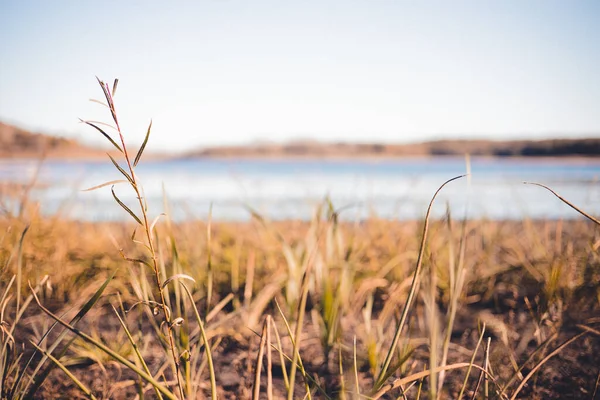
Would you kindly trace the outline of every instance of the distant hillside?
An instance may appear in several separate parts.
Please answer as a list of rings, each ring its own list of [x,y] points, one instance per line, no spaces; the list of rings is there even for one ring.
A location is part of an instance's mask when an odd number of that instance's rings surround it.
[[[58,137],[39,133],[35,133],[4,123],[0,122],[0,158],[7,158],[38,157],[44,155],[51,157],[57,157],[80,158],[92,157],[105,154],[105,152],[100,150],[88,147],[75,140]]]
[[[452,140],[442,140],[409,144],[379,144],[323,143],[312,141],[295,142],[284,144],[260,144],[244,146],[212,147],[189,153],[188,157],[311,157],[327,158],[429,156],[441,155],[446,156],[470,154],[477,156],[496,156],[500,157],[517,156],[533,157],[538,156],[554,157],[575,156],[583,156],[587,157],[600,156],[600,138],[592,139],[559,139],[532,141]]]
[[[537,157],[541,156],[552,157],[589,157],[600,156],[600,137],[590,139],[557,139],[533,141],[529,140],[509,141],[477,140],[442,140],[408,144],[348,143],[326,143],[315,141],[297,141],[283,144],[263,143],[252,145],[213,147],[187,153],[183,157],[268,158],[344,158],[371,157],[440,156],[464,155],[508,157],[513,156]],[[38,133],[34,133],[5,123],[0,122],[0,158],[17,158],[46,156],[52,158],[96,158],[105,156],[106,150],[86,146],[75,140]],[[146,157],[164,158],[167,154],[148,153]]]
[[[450,155],[463,154],[467,152],[472,155],[505,156],[523,156],[527,157],[544,156],[548,157],[577,156],[600,156],[600,138],[591,138],[587,139],[551,139],[534,141],[530,140],[510,141],[490,141],[480,140],[468,141],[448,140],[425,143],[425,144],[430,155]]]

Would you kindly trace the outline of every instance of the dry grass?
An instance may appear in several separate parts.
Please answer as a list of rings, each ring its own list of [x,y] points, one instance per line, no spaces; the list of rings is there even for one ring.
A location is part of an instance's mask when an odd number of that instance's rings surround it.
[[[87,223],[39,216],[38,205],[27,200],[28,186],[5,187],[1,193],[3,216],[0,221],[1,398],[265,398],[397,398],[592,399],[597,391],[600,360],[600,228],[591,221],[455,221],[449,216],[441,220],[402,222],[372,219],[353,223],[339,221],[334,205],[324,202],[311,221],[270,222],[255,214],[250,223],[172,222],[167,217],[152,219],[159,211],[146,209],[141,185],[134,170],[142,151],[132,161],[122,141],[112,143],[125,157],[114,161],[139,199],[138,207],[120,204],[132,218],[130,223]],[[110,88],[102,83],[114,121],[118,125]]]
[[[169,270],[176,265],[198,282],[191,288],[198,309],[212,312],[206,323],[207,339],[213,343],[217,384],[222,395],[249,397],[260,339],[257,335],[267,314],[275,320],[286,356],[293,354],[288,333],[273,302],[278,301],[293,327],[297,306],[286,291],[290,265],[282,246],[285,242],[299,261],[313,245],[313,273],[309,287],[299,355],[305,367],[329,396],[336,398],[344,380],[348,399],[358,386],[363,394],[372,391],[377,371],[391,342],[395,323],[409,290],[419,245],[421,223],[375,220],[337,225],[344,243],[343,260],[327,257],[329,243],[323,240],[331,223],[323,220],[317,229],[314,223],[291,221],[264,225],[257,221],[245,224],[213,224],[210,251],[214,276],[212,302],[206,305],[208,242],[205,223],[200,221],[158,227],[160,257]],[[535,221],[513,222],[470,221],[466,224],[465,275],[448,352],[448,365],[468,361],[479,336],[477,327],[485,322],[491,342],[490,369],[501,389],[492,387],[491,392],[504,391],[508,396],[532,367],[566,339],[581,332],[576,323],[598,329],[600,321],[600,262],[597,251],[600,235],[596,227],[585,221]],[[133,226],[125,224],[61,221],[33,217],[23,244],[21,286],[27,294],[27,282],[38,283],[47,274],[50,282],[40,293],[41,301],[57,314],[78,310],[111,271],[119,270],[98,304],[80,324],[83,331],[92,333],[125,356],[132,357],[132,351],[109,304],[127,309],[139,300],[126,264],[109,238],[113,236],[116,243],[130,243],[123,250],[131,256],[137,249],[127,240]],[[528,397],[540,392],[538,399],[555,392],[560,399],[569,390],[583,398],[594,389],[599,346],[598,337],[591,334],[575,343],[565,359],[545,370],[542,365],[535,382],[525,388]],[[126,398],[136,393],[136,378],[113,365],[110,358],[77,339],[62,361],[98,395]],[[449,242],[460,242],[460,230],[449,231],[446,221],[432,221],[424,267],[436,275],[435,305],[439,321],[438,328],[443,331],[452,296],[448,266],[452,252]],[[397,355],[406,360],[393,376],[409,376],[429,366],[431,331],[426,309],[425,292],[414,303]],[[327,265],[329,280],[338,285],[347,262],[351,267],[350,296],[338,306],[337,331],[333,341],[327,341],[325,286],[318,285],[318,270]],[[125,317],[130,327],[141,327],[136,340],[152,372],[159,373],[165,360],[156,356],[158,344],[151,333],[151,314],[138,306]],[[7,218],[1,221],[2,293],[17,267],[15,252],[25,223]],[[24,343],[26,355],[32,351],[29,339],[38,338],[50,322],[34,307],[30,306],[16,331],[17,349]],[[458,395],[466,369],[447,371],[440,397]],[[56,370],[41,389],[42,398],[61,385],[79,393],[65,375]],[[273,375],[276,397],[285,396],[282,366],[274,339]],[[199,392],[209,395],[208,372],[205,366],[198,371]],[[352,343],[356,335],[359,383],[354,382]],[[199,342],[196,323],[189,321],[190,343]],[[467,384],[466,399],[475,386],[478,371],[473,370]],[[10,324],[15,311],[13,298],[2,317]],[[474,359],[475,365],[483,365],[482,351]],[[514,371],[513,365],[525,368],[520,378]],[[418,386],[413,386],[406,396],[414,398]],[[201,353],[196,354],[198,364],[206,363]],[[134,275],[143,270],[131,266]],[[251,288],[245,287],[252,274]],[[303,384],[295,390],[303,393]]]

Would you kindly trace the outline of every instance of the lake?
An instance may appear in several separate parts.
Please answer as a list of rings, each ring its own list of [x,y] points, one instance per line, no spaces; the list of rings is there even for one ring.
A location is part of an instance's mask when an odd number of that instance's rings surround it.
[[[207,218],[212,203],[213,218],[219,220],[246,220],[250,217],[248,206],[271,219],[310,219],[318,202],[329,196],[344,219],[353,220],[374,216],[402,220],[422,218],[432,195],[445,180],[466,173],[465,158],[416,158],[395,160],[257,160],[189,159],[141,162],[136,173],[144,188],[152,216],[162,212],[166,192],[172,219]],[[577,213],[540,187],[522,184],[526,181],[546,184],[572,202],[593,214],[600,215],[600,159],[561,160],[557,159],[514,159],[472,158],[470,176],[451,183],[443,189],[435,205],[434,214],[441,217],[449,206],[455,218],[463,217],[466,211],[469,218],[508,219],[536,218],[563,219],[580,218]],[[104,161],[67,161],[47,160],[41,166],[37,180],[44,185],[33,191],[32,196],[41,201],[43,214],[50,215],[58,213],[64,217],[87,220],[123,220],[129,216],[113,201],[109,186],[88,193],[81,190],[108,181],[122,178],[108,159]],[[0,181],[28,183],[36,174],[37,160],[1,160],[0,165]],[[135,205],[132,190],[123,183],[114,187],[117,194],[124,202]]]

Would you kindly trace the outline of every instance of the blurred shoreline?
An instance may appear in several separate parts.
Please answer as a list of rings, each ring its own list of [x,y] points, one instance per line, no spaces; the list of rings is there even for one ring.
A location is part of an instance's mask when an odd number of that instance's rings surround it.
[[[200,159],[281,160],[372,160],[376,161],[420,158],[463,157],[467,154],[473,157],[484,158],[509,158],[533,160],[543,159],[600,160],[600,138],[578,138],[572,139],[514,140],[453,139],[449,140],[435,140],[418,143],[368,143],[322,142],[309,140],[284,143],[264,142],[244,145],[216,146],[171,153],[153,151],[151,142],[144,156],[146,160]],[[0,159],[23,159],[104,160],[107,153],[118,157],[118,152],[114,149],[105,149],[84,144],[76,140],[39,133],[33,133],[17,127],[0,122]]]

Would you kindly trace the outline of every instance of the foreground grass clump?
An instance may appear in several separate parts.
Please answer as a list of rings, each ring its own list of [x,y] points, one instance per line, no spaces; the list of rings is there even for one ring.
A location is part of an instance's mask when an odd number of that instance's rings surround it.
[[[243,397],[252,395],[262,325],[270,314],[271,368],[261,374],[262,389],[266,390],[269,370],[275,399],[286,396],[283,364],[289,372],[289,360],[280,358],[278,343],[289,358],[293,346],[277,301],[293,331],[297,303],[290,302],[288,288],[290,264],[299,263],[312,250],[315,270],[308,296],[299,352],[306,373],[332,398],[370,392],[392,337],[395,323],[406,297],[417,254],[420,223],[371,220],[356,224],[338,224],[335,231],[343,250],[339,259],[327,238],[331,222],[277,222],[265,226],[257,221],[245,224],[213,223],[209,241],[206,222],[190,222],[157,228],[162,263],[192,276],[197,283],[191,289],[198,310],[205,318],[207,339],[212,345],[218,394]],[[430,344],[435,334],[442,343],[448,325],[443,322],[453,301],[458,303],[447,352],[447,364],[469,363],[480,337],[482,325],[487,326],[473,364],[483,366],[486,358],[495,380],[508,397],[530,370],[561,343],[589,328],[590,334],[576,340],[545,364],[522,391],[521,397],[560,398],[567,393],[578,394],[572,398],[592,398],[600,348],[597,334],[600,322],[600,261],[596,251],[600,237],[595,227],[584,221],[556,222],[499,222],[471,221],[466,224],[462,293],[453,299],[450,266],[452,257],[459,258],[460,231],[440,220],[431,225],[422,290],[414,305],[398,350],[398,360],[405,360],[394,376],[412,376],[430,365]],[[106,238],[109,231],[118,243],[125,243],[133,225],[106,223],[90,224],[34,218],[25,236],[19,259],[20,221],[2,220],[2,293],[16,291],[15,282],[8,286],[20,263],[23,299],[28,297],[26,282],[40,283],[39,298],[56,314],[69,319],[115,269],[120,268],[100,299],[78,326],[125,357],[135,359],[134,351],[112,307],[129,311],[123,320],[136,331],[135,344],[157,379],[168,379],[161,346],[152,333],[153,313],[134,305],[145,287],[130,284],[143,269],[127,272],[114,245]],[[102,352],[77,338],[61,360],[97,397],[129,398],[149,389],[133,374],[118,366]],[[30,304],[13,332],[13,350],[26,357],[49,324],[48,318]],[[52,397],[67,390],[74,395],[81,392],[58,368],[39,389],[39,398]],[[446,372],[439,396],[457,397],[463,386],[467,367]],[[209,374],[203,354],[195,354],[190,361],[198,364],[196,394],[210,395]],[[5,324],[14,322],[16,296],[8,296],[3,316]],[[472,368],[463,397],[470,398],[477,384],[480,371]],[[198,324],[187,320],[188,343],[200,343]],[[209,253],[213,277],[212,302],[207,304]],[[407,398],[416,398],[420,380],[406,383]],[[430,302],[429,280],[435,280],[435,302]],[[317,284],[318,275],[327,268],[328,283]],[[496,398],[498,389],[488,381],[489,396]],[[436,315],[437,324],[432,325],[428,312]],[[441,342],[437,347],[441,361],[444,347]],[[523,367],[520,378],[513,367]],[[425,399],[427,379],[421,390]],[[304,386],[298,386],[296,393],[303,393]],[[325,398],[320,391],[312,397]]]
[[[600,231],[589,221],[522,221],[518,222],[454,221],[449,212],[443,220],[400,222],[372,219],[355,223],[341,222],[334,206],[326,200],[310,221],[269,222],[255,213],[249,223],[172,222],[158,210],[148,210],[136,168],[148,140],[150,129],[135,155],[129,153],[120,132],[113,96],[116,89],[100,82],[118,139],[114,139],[100,124],[87,122],[111,141],[119,157],[110,159],[125,179],[99,185],[96,190],[110,190],[130,223],[86,223],[38,216],[36,204],[26,201],[27,188],[2,195],[2,205],[15,197],[21,206],[6,209],[0,224],[1,398],[260,398],[500,398],[594,398],[598,390],[600,355]],[[135,203],[126,205],[117,194],[127,190],[134,191]]]

